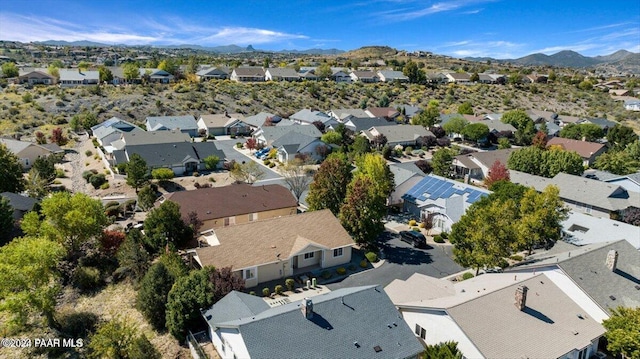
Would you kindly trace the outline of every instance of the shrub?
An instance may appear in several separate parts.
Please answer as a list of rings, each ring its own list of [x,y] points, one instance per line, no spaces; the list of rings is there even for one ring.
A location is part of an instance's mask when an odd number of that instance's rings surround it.
[[[434,242],[439,243],[445,243],[445,240],[440,236],[442,235],[436,235],[433,237],[434,241]]]
[[[163,167],[161,168],[152,169],[151,174],[153,178],[161,181],[165,181],[173,179],[175,175],[172,169]]]
[[[89,290],[94,289],[100,285],[101,283],[100,271],[94,267],[88,267],[80,266],[74,271],[72,282],[75,287],[81,290]]]
[[[82,338],[86,338],[90,333],[94,332],[100,318],[95,313],[87,312],[64,311],[55,316],[60,327],[60,331],[71,337]]]
[[[289,278],[285,280],[285,284],[287,288],[289,291],[293,291],[295,287],[295,283],[294,279],[290,278]]]
[[[474,276],[473,274],[469,272],[465,272],[462,276],[462,279],[465,280],[475,277]]]
[[[250,291],[249,294],[255,296],[256,294],[256,292],[254,291]]]
[[[199,177],[200,176],[199,172],[193,172],[193,176],[195,177]]]
[[[356,266],[352,264],[351,264],[346,268],[350,271],[354,271],[356,270]]]
[[[58,168],[57,170],[56,168],[56,178],[66,178],[66,175],[63,169]]]
[[[331,278],[332,274],[328,271],[326,270],[322,272],[321,273],[321,277],[326,280],[330,278]]]
[[[519,255],[513,255],[509,257],[511,258],[510,259],[514,260],[515,261],[521,261],[523,260],[523,256]]]
[[[449,234],[447,232],[443,232],[439,235],[444,239],[448,239]]]
[[[96,148],[98,148],[100,146],[97,140],[98,139],[93,138],[92,141],[93,146]]]
[[[240,149],[243,147],[243,144],[239,142],[237,142],[236,145],[237,148]]]
[[[424,228],[425,227],[425,223],[424,222],[420,222],[422,223],[419,223],[418,227],[420,228]]]
[[[100,188],[103,184],[107,182],[106,178],[104,174],[96,174],[92,176],[91,176],[89,180],[89,181],[94,188],[96,189]]]
[[[369,262],[374,263],[378,261],[378,257],[376,253],[374,252],[367,252],[365,255],[365,256]]]
[[[266,297],[270,296],[270,289],[268,287],[264,287],[266,288],[263,288],[262,293],[264,297]]]
[[[107,182],[103,183],[101,186],[100,184],[100,189],[104,189],[102,190],[110,188],[110,184]]]
[[[84,171],[82,174],[82,176],[86,181],[88,184],[90,181],[91,177],[93,177],[94,173],[91,171]]]
[[[368,267],[368,263],[367,260],[361,260],[359,264],[361,268],[366,268]]]
[[[276,164],[272,162],[267,166],[270,168],[272,168],[276,166]]]
[[[346,273],[346,269],[344,267],[340,267],[336,269],[336,273],[339,275],[345,275]]]
[[[417,227],[412,227],[412,231],[416,232],[420,232],[420,229]]]
[[[85,153],[86,156],[89,157],[93,155],[93,152],[90,150],[86,150]]]
[[[269,159],[265,159],[264,161],[263,159],[263,164],[269,166],[267,165],[271,164],[271,161]]]
[[[275,294],[280,295],[283,293],[283,286],[281,285],[276,285],[274,289],[275,293]]]
[[[409,226],[413,227],[414,226],[416,225],[416,220],[410,220],[409,222]]]
[[[499,267],[504,269],[505,268],[509,267],[509,263],[503,258],[499,261],[498,265]]]

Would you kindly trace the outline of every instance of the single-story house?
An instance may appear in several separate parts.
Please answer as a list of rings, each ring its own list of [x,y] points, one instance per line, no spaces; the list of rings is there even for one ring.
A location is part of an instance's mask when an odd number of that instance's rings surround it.
[[[593,216],[605,218],[611,218],[623,214],[629,207],[638,207],[640,204],[640,193],[627,191],[624,187],[615,184],[603,182],[593,179],[562,173],[558,173],[554,178],[547,178],[511,170],[510,175],[511,182],[533,188],[540,192],[550,185],[558,186],[559,192],[559,196],[571,210],[580,213],[585,213]]]
[[[566,115],[560,115],[556,118],[555,122],[561,127],[563,127],[568,124],[578,124],[584,122],[584,119],[583,119],[579,117]]]
[[[180,207],[182,217],[186,219],[190,212],[195,212],[203,223],[201,233],[229,225],[240,224],[271,218],[290,215],[297,213],[297,201],[289,189],[277,184],[254,186],[247,184],[233,184],[228,186],[196,189],[196,190],[172,192],[165,195],[159,199],[160,203],[167,200],[177,203]]]
[[[633,111],[640,111],[640,100],[626,100],[624,103],[624,107],[626,110]]]
[[[585,120],[585,122],[597,125],[598,126],[603,130],[605,134],[607,133],[609,129],[613,128],[618,123],[614,121],[606,119],[607,118],[590,118]]]
[[[351,261],[351,252],[354,241],[329,209],[268,219],[214,229],[204,236],[210,247],[196,248],[195,259],[200,266],[213,266],[217,268],[233,267],[233,272],[244,279],[247,287],[252,287],[264,282],[296,275],[316,269],[345,265]]]
[[[99,71],[83,71],[80,69],[59,69],[59,83],[61,87],[68,87],[88,85],[95,85],[99,84]]]
[[[215,348],[222,358],[309,358],[383,358],[419,358],[424,349],[411,330],[401,319],[395,307],[381,288],[374,286],[364,286],[341,289],[274,307],[270,306],[261,298],[234,290],[201,314],[209,325],[209,335]]]
[[[431,72],[426,74],[426,76],[427,82],[432,83],[445,83],[449,81],[448,77],[443,73],[441,72],[435,72],[431,73]]]
[[[329,115],[335,118],[340,121],[345,122],[351,117],[364,118],[370,117],[364,110],[360,109],[333,109],[329,111]]]
[[[290,121],[285,121],[279,116],[275,114],[265,112],[261,112],[255,115],[245,117],[242,121],[251,128],[252,132],[259,129],[268,122],[270,126],[278,126],[282,122],[292,122]]]
[[[241,82],[261,82],[265,81],[265,70],[261,67],[238,67],[232,71],[230,79],[234,81]]]
[[[312,124],[317,121],[318,121],[324,124],[330,121],[337,124],[337,121],[330,116],[324,112],[315,110],[303,109],[289,116],[289,119],[295,123],[300,124]]]
[[[402,207],[403,201],[403,196],[420,181],[426,176],[415,164],[415,162],[406,162],[402,163],[394,163],[388,166],[394,177],[394,188],[388,201],[388,205],[393,206]]]
[[[424,220],[431,218],[434,229],[444,232],[450,232],[452,225],[458,221],[470,206],[484,196],[488,196],[491,192],[485,189],[462,183],[434,175],[427,175],[417,183],[402,196],[403,201],[403,210],[414,215],[416,219]]]
[[[382,82],[395,82],[393,81],[402,82],[408,82],[409,78],[405,75],[404,75],[402,71],[384,70],[380,70],[376,72],[378,77]]]
[[[608,218],[596,217],[581,213],[570,211],[566,219],[562,223],[562,239],[566,242],[579,246],[618,240],[622,239],[626,240],[637,249],[640,250],[640,227],[617,221]]]
[[[16,81],[20,84],[25,84],[36,85],[41,84],[48,85],[52,85],[57,83],[57,79],[55,76],[51,75],[44,69],[38,70],[33,70],[26,72],[21,72],[18,77]]]
[[[393,126],[398,124],[395,122],[388,121],[384,118],[378,117],[366,117],[349,117],[343,122],[346,127],[351,130],[355,133],[360,133],[360,132],[374,127],[378,128],[384,126]]]
[[[191,137],[196,137],[198,134],[198,125],[193,115],[183,115],[181,116],[163,116],[147,117],[145,123],[147,131],[157,131],[178,130],[189,135]]]
[[[155,68],[140,68],[139,73],[141,78],[146,78],[148,82],[155,83],[160,83],[165,84],[169,83],[173,81],[175,77],[167,71]]]
[[[21,141],[13,139],[0,137],[0,143],[6,146],[8,150],[18,157],[19,161],[25,170],[29,170],[37,158],[48,156],[52,154],[61,152],[60,148],[56,146],[41,145],[31,142]]]
[[[491,151],[475,152],[464,155],[455,156],[452,163],[456,176],[463,178],[467,175],[470,179],[483,180],[489,175],[489,170],[497,160],[498,161],[506,166],[509,157],[515,149],[510,148],[508,149],[504,149]]]
[[[253,133],[253,137],[258,141],[258,143],[266,146],[270,146],[277,140],[281,138],[285,138],[295,133],[304,135],[310,137],[319,139],[322,135],[316,126],[302,125],[292,125],[290,126],[263,126],[260,130]]]
[[[471,84],[470,75],[466,73],[446,73],[445,75],[449,83],[467,84]]]
[[[425,275],[415,274],[405,281],[395,280],[384,289],[401,313],[402,317],[424,344],[431,345],[449,341],[457,342],[457,347],[465,358],[553,358],[574,359],[589,358],[597,352],[600,339],[606,331],[601,323],[586,313],[570,294],[565,293],[561,287],[545,274],[521,274],[517,275],[497,273],[484,275],[455,283],[442,279],[430,279]],[[439,281],[447,283],[433,283]]]
[[[392,107],[369,107],[364,111],[371,117],[381,117],[386,119],[390,121],[395,121],[398,116],[400,116],[400,112],[396,109]]]
[[[620,176],[615,174],[613,178],[605,179],[601,179],[602,181],[616,185],[620,186],[631,192],[640,193],[640,172],[636,172],[634,173]]]
[[[294,69],[288,68],[267,68],[265,71],[265,81],[300,81],[301,77]]]
[[[376,74],[372,71],[368,70],[365,71],[352,71],[349,76],[351,77],[352,81],[356,82],[357,81],[365,83],[372,83],[380,81]]]
[[[272,142],[272,146],[277,149],[277,157],[280,162],[285,163],[294,159],[296,155],[302,155],[307,157],[316,162],[321,161],[323,158],[321,154],[318,150],[319,147],[327,145],[316,137],[300,133],[293,131],[286,135],[280,137],[276,140]]]
[[[7,199],[10,205],[13,209],[13,217],[14,221],[22,219],[25,214],[33,209],[36,204],[39,203],[39,200],[34,198],[29,197],[16,193],[8,192],[0,193],[0,199],[3,197]]]
[[[123,133],[142,132],[145,130],[129,122],[116,117],[113,117],[97,125],[91,127],[91,132],[101,146],[109,145],[114,141],[121,139]]]
[[[226,112],[222,114],[213,114],[201,115],[197,122],[199,135],[209,136],[232,135],[249,135],[252,131],[249,125],[243,122],[244,118],[243,114],[229,114]]]
[[[172,143],[151,144],[139,145],[127,145],[124,151],[118,151],[114,153],[115,160],[115,164],[125,163],[129,161],[130,156],[135,153],[139,155],[146,161],[147,165],[150,169],[161,168],[170,168],[178,176],[204,170],[206,170],[204,159],[209,156],[217,156],[220,160],[219,168],[221,167],[225,157],[224,153],[216,147],[213,142],[176,142]]]
[[[353,81],[351,76],[350,75],[345,69],[341,68],[337,68],[331,67],[332,72],[331,79],[335,81],[336,82],[347,82],[349,83]]]
[[[400,107],[399,105],[400,111],[403,115],[404,115],[406,119],[410,119],[417,115],[419,115],[423,111],[421,107],[410,105],[401,105]]]
[[[607,150],[606,144],[571,139],[558,137],[552,137],[547,143],[547,148],[554,146],[559,147],[566,151],[572,151],[577,153],[582,157],[584,166],[591,166],[595,162],[596,158]]]
[[[219,67],[208,67],[210,68],[202,69],[195,73],[196,77],[199,81],[218,80],[229,79],[229,71],[227,68]]]
[[[416,140],[420,137],[435,137],[432,132],[431,132],[420,125],[398,125],[394,126],[389,126],[371,127],[370,129],[362,131],[362,133],[369,141],[373,141],[376,136],[383,135],[387,138],[387,145],[393,148],[394,146],[399,145],[406,147],[407,146],[416,146]]]

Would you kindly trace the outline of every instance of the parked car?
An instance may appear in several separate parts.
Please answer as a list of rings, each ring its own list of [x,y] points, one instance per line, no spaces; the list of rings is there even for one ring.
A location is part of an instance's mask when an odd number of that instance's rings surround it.
[[[422,248],[429,248],[426,242],[426,239],[424,235],[418,232],[412,231],[400,231],[400,239],[405,242],[412,245],[413,247]]]

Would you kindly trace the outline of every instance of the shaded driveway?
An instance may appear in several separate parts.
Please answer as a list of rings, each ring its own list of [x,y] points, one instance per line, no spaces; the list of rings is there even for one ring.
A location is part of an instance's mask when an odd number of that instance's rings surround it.
[[[405,280],[415,273],[419,273],[437,278],[441,278],[459,272],[464,269],[451,259],[451,246],[441,245],[434,245],[429,249],[419,249],[401,241],[398,234],[386,231],[378,238],[378,244],[381,250],[381,257],[386,261],[380,267],[348,277],[342,281],[327,285],[329,289],[334,290],[346,287],[369,285],[380,285],[384,287],[396,279]]]

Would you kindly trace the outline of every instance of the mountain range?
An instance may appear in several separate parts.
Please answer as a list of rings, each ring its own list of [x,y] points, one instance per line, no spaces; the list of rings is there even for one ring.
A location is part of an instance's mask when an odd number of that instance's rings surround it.
[[[514,59],[497,59],[485,57],[480,58],[476,57],[468,57],[463,59],[471,61],[480,61],[484,62],[489,61],[503,63],[509,63],[526,66],[549,66],[562,67],[581,68],[594,67],[599,65],[626,66],[640,67],[640,54],[631,52],[624,50],[620,50],[609,55],[603,56],[587,57],[573,51],[565,50],[551,55],[537,53]]]

